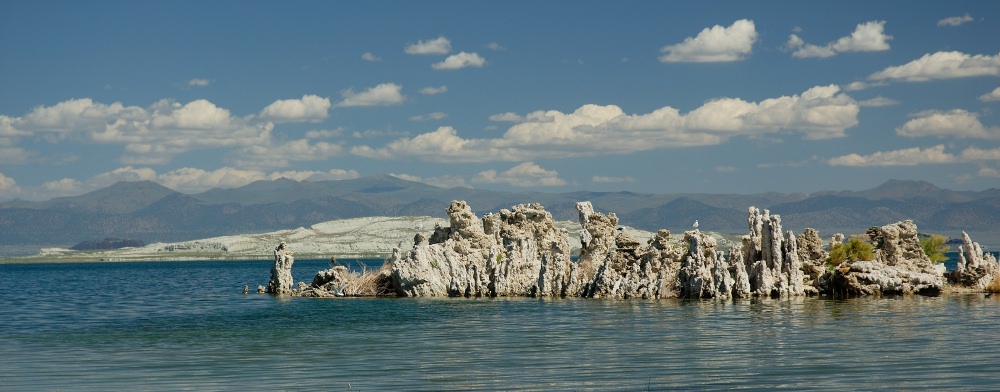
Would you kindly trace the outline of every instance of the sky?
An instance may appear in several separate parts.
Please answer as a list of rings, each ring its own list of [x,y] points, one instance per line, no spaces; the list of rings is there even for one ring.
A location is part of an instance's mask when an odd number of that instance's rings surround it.
[[[243,186],[253,181],[286,178],[302,181],[335,180],[385,174],[438,186],[544,192],[623,191],[646,193],[751,193],[870,189],[890,179],[920,180],[959,191],[1000,187],[1000,1],[681,2],[647,1],[208,1],[46,1],[0,0],[0,200],[41,200],[82,194],[122,181],[150,180],[184,193]]]

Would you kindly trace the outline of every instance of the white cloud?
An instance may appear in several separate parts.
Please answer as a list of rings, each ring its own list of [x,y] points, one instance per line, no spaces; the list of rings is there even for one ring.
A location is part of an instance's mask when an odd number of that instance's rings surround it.
[[[321,171],[291,171],[273,172],[268,175],[268,179],[273,180],[284,178],[300,181],[318,181],[339,180],[360,178],[360,174],[354,170],[332,169],[325,172]]]
[[[880,151],[869,155],[863,156],[855,153],[830,159],[827,163],[833,166],[914,166],[922,164],[929,164],[952,163],[958,162],[958,160],[954,155],[944,152],[944,145],[938,145],[930,148],[924,149],[917,147],[891,151]]]
[[[329,98],[324,98],[314,95],[305,95],[300,99],[277,100],[266,107],[260,113],[260,117],[267,120],[278,122],[320,122],[324,120],[328,117],[328,111],[331,107],[331,103]]]
[[[192,193],[205,191],[214,188],[231,188],[243,186],[255,181],[266,179],[266,175],[262,171],[237,169],[230,167],[225,167],[211,171],[195,168],[186,167],[161,174],[157,177],[161,184],[174,190],[184,193]]]
[[[819,46],[805,43],[801,38],[794,34],[790,35],[786,47],[793,50],[792,56],[799,58],[817,57],[821,58],[830,57],[843,52],[865,52],[890,50],[888,42],[893,37],[883,33],[885,21],[870,21],[857,25],[851,35],[840,38],[823,46]]]
[[[899,101],[884,97],[878,95],[877,97],[862,101],[858,102],[859,105],[863,107],[876,107],[891,106],[899,104]]]
[[[987,139],[1000,139],[1000,127],[985,127],[974,113],[959,109],[946,112],[934,111],[926,111],[915,114],[915,118],[908,121],[902,126],[895,129],[898,135],[906,137],[924,137],[928,136]]]
[[[419,90],[420,93],[426,95],[434,95],[443,93],[448,91],[447,85],[443,85],[439,87],[425,87]]]
[[[955,16],[942,19],[937,22],[937,26],[958,26],[970,22],[974,20],[968,12],[962,16]]]
[[[449,56],[441,62],[432,64],[432,68],[436,70],[455,70],[470,67],[482,68],[486,64],[486,60],[476,53],[462,52]]]
[[[451,44],[450,40],[443,36],[434,39],[425,41],[421,40],[414,44],[409,45],[405,48],[404,52],[408,54],[419,55],[441,55],[449,53],[451,50]]]
[[[598,183],[631,183],[636,182],[634,178],[630,176],[621,177],[607,176],[594,176],[591,178],[591,182]]]
[[[229,160],[238,167],[255,168],[269,168],[288,167],[293,162],[325,160],[332,157],[340,155],[344,152],[344,148],[341,144],[322,141],[311,141],[307,139],[299,139],[281,143],[262,145],[253,145],[244,147],[235,152],[235,157]]]
[[[983,149],[975,146],[968,147],[957,155],[945,151],[944,144],[924,149],[918,147],[888,151],[881,151],[868,155],[861,155],[854,153],[830,159],[826,163],[835,166],[854,166],[858,167],[869,166],[913,166],[925,164],[947,164],[956,163],[1000,161],[1000,148]]]
[[[443,119],[448,117],[448,115],[442,112],[434,112],[424,115],[419,115],[411,116],[409,119],[416,122],[431,121],[435,121]]]
[[[464,178],[457,176],[450,176],[448,175],[424,178],[419,176],[405,174],[391,173],[389,175],[408,181],[418,182],[442,188],[453,188],[458,187],[469,188],[469,186]]]
[[[343,127],[331,130],[315,130],[307,131],[305,135],[305,139],[327,139],[342,136],[344,133],[344,129]]]
[[[26,163],[34,154],[20,147],[4,147],[0,146],[0,164],[19,164]],[[1,146],[4,143],[0,143]]]
[[[489,118],[490,121],[499,122],[520,122],[524,120],[522,116],[512,112],[503,113],[492,115]]]
[[[206,191],[213,188],[231,188],[240,187],[261,180],[273,180],[281,178],[286,178],[301,181],[337,180],[358,178],[359,174],[355,170],[332,169],[328,171],[284,171],[267,173],[257,170],[248,170],[229,167],[224,167],[211,171],[195,168],[186,167],[158,175],[156,181],[167,187],[183,193],[194,193]]]
[[[363,146],[354,147],[351,152],[357,155],[375,158],[412,157],[431,161],[452,162],[525,161],[542,157],[551,158],[588,156],[625,153],[663,148],[715,145],[737,136],[753,137],[771,133],[801,134],[802,138],[812,140],[845,136],[844,130],[857,124],[858,104],[833,85],[813,87],[802,94],[769,99],[756,103],[730,98],[711,101],[685,115],[670,107],[664,107],[647,114],[626,114],[617,106],[584,105],[572,113],[564,113],[554,110],[529,113],[497,139],[463,139],[452,127],[445,127],[411,138],[400,138],[379,149]],[[519,118],[509,113],[490,117],[494,120],[511,120]]]
[[[210,85],[212,81],[208,79],[191,79],[185,84],[189,87],[202,87]]]
[[[665,46],[660,50],[664,54],[658,58],[663,63],[675,62],[728,62],[741,60],[752,52],[752,47],[758,37],[753,20],[742,19],[735,21],[729,28],[718,25],[704,29],[695,37],[688,37],[681,43]]]
[[[373,130],[369,129],[364,131],[354,131],[351,136],[357,139],[366,138],[389,137],[395,137],[408,136],[409,132],[405,131],[389,130]]]
[[[4,173],[0,173],[0,196],[5,195],[18,193],[19,189],[14,179],[6,176]]]
[[[496,51],[504,51],[507,49],[506,48],[498,43],[494,42],[490,42],[487,46],[488,49]]]
[[[979,100],[985,102],[1000,101],[1000,87],[997,87],[989,93],[982,95],[978,97]]]
[[[124,105],[120,103],[102,104],[85,98],[64,101],[48,107],[36,107],[22,117],[0,117],[0,133],[20,138],[31,135],[55,143],[68,138],[82,139],[104,144],[124,144],[125,155],[119,161],[128,164],[160,164],[168,162],[174,155],[197,149],[251,145],[268,141],[273,125],[269,123],[252,123],[250,118],[240,118],[232,116],[229,111],[203,99],[183,104],[168,100],[162,100],[146,108]]]
[[[366,61],[372,62],[376,62],[381,61],[381,58],[375,55],[371,52],[366,52],[362,54],[361,58]]]
[[[931,54],[926,54],[920,58],[903,65],[888,67],[869,76],[869,80],[882,81],[896,81],[919,82],[944,79],[985,76],[1000,76],[1000,54],[994,55],[970,55],[955,51],[950,52],[938,52]]]
[[[559,186],[565,185],[566,181],[558,177],[558,171],[544,169],[532,162],[525,162],[499,174],[496,170],[489,170],[481,172],[474,177],[472,181],[478,183],[505,184],[520,187]]]
[[[383,83],[362,92],[356,93],[350,89],[346,90],[341,93],[343,100],[335,104],[338,107],[386,106],[403,103],[406,99],[401,92],[402,86],[394,83]]]
[[[990,178],[1000,178],[1000,170],[991,167],[985,166],[981,166],[977,174],[979,177]]]

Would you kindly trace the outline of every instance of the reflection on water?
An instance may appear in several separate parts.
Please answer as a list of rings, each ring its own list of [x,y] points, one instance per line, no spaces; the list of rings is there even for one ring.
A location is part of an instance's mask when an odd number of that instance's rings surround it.
[[[0,390],[204,389],[449,390],[648,390],[762,388],[813,389],[991,389],[1000,384],[995,365],[1000,362],[1000,344],[995,337],[1000,320],[1000,298],[968,295],[830,300],[807,298],[726,301],[698,300],[472,299],[275,298],[256,294],[242,295],[242,287],[266,284],[270,262],[239,262],[0,265]],[[309,281],[315,271],[326,267],[326,261],[296,261],[296,281]]]

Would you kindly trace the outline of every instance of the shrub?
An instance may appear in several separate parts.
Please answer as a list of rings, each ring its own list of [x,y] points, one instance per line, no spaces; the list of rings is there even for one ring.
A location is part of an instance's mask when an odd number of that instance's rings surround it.
[[[1000,275],[999,275],[995,277],[995,278],[991,283],[986,286],[985,291],[989,293],[1000,293]]]
[[[852,262],[862,260],[874,260],[873,246],[857,237],[852,237],[846,243],[836,244],[831,248],[827,262],[828,266],[834,267],[846,261]]]
[[[949,258],[944,254],[950,250],[950,246],[946,245],[947,239],[945,236],[934,234],[927,237],[921,238],[920,241],[921,246],[926,254],[932,262],[936,263],[945,261]]]

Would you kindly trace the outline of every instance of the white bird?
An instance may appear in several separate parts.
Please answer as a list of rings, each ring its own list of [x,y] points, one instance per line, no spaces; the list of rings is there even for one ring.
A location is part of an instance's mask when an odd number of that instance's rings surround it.
[[[695,220],[692,226],[694,228],[698,228],[699,225],[698,220]]]

